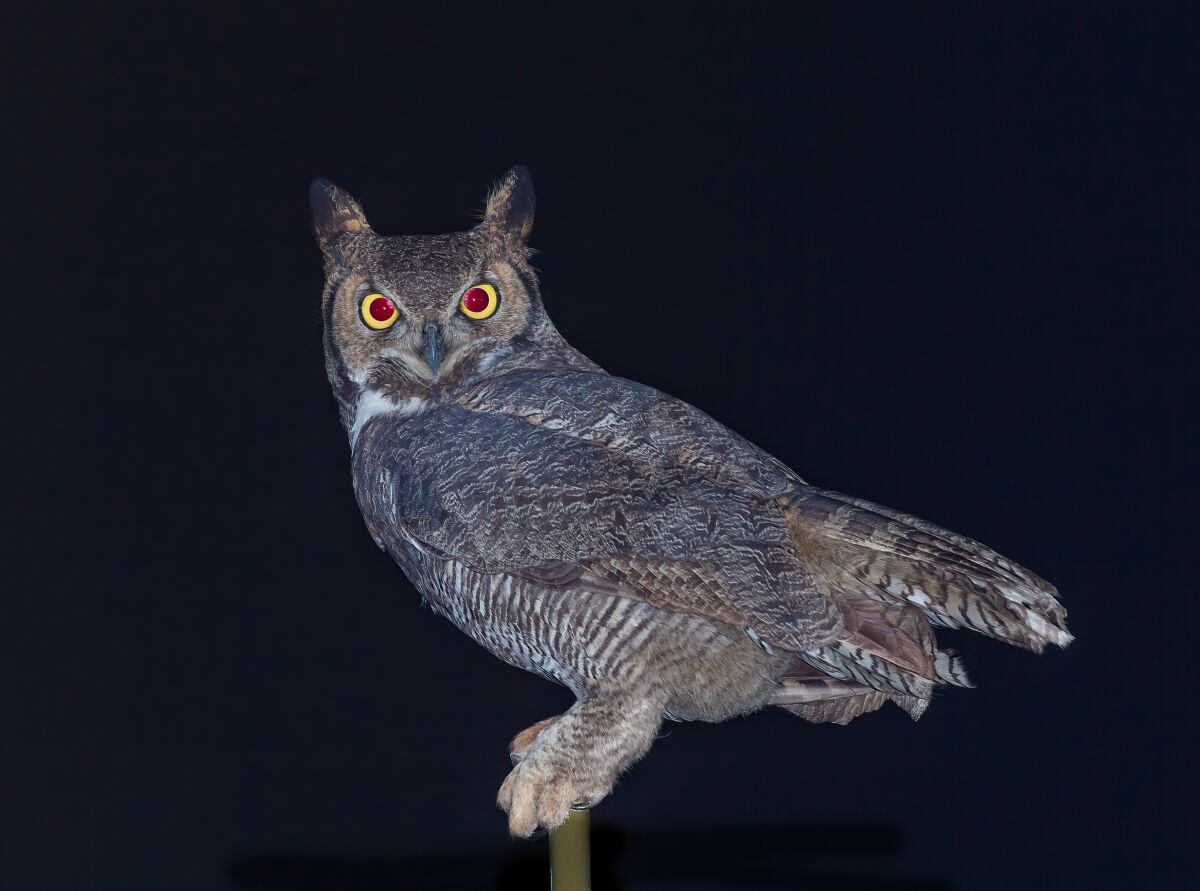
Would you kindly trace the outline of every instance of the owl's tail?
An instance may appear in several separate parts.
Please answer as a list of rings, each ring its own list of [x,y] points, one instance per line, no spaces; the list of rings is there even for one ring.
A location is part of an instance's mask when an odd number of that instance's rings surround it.
[[[1057,599],[1058,591],[1043,579],[979,543],[909,515],[834,492],[805,487],[789,499],[803,540],[798,543],[808,557],[822,566],[838,588],[888,603],[906,603],[918,607],[934,625],[952,628],[966,627],[1033,652],[1041,652],[1048,643],[1066,647],[1073,639],[1065,625],[1066,612]]]
[[[968,628],[1033,652],[1041,652],[1048,643],[1066,647],[1072,640],[1054,586],[976,542],[911,516],[834,492],[805,487],[788,498],[798,545],[805,557],[820,567],[843,608],[846,629],[839,642],[799,655],[772,701],[810,720],[842,723],[892,700],[916,718],[925,710],[936,685],[971,686],[960,661],[951,651],[938,649],[931,626]]]
[[[892,700],[916,720],[926,709],[937,685],[972,686],[960,661],[950,650],[939,650],[929,622],[920,610],[908,604],[888,604],[845,592],[839,598],[846,624],[838,640],[830,645],[798,654],[782,679],[771,701],[811,721],[845,723]]]

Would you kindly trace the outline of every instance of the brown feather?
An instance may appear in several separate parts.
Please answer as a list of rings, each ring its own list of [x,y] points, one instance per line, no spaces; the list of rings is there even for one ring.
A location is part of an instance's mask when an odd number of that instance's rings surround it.
[[[1065,647],[1072,639],[1065,627],[1065,611],[1056,599],[1057,591],[1041,578],[982,545],[914,517],[838,493],[804,487],[786,496],[789,521],[799,550],[830,579],[834,588],[854,590],[886,602],[906,602],[921,608],[934,623],[950,627],[966,627],[1038,653],[1050,642]]]

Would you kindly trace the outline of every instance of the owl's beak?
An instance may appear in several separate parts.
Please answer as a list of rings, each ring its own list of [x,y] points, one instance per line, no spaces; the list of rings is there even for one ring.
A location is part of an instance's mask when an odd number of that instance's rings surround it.
[[[435,378],[443,356],[443,350],[437,325],[429,323],[424,330],[424,349],[423,356]]]

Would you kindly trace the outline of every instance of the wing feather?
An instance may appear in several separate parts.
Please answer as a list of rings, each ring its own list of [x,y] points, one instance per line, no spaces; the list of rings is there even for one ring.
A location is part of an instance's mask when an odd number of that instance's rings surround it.
[[[373,525],[389,550],[400,551],[411,538],[432,552],[448,555],[483,573],[508,573],[555,587],[576,586],[586,578],[664,607],[752,628],[768,646],[797,651],[834,641],[844,621],[835,599],[797,553],[783,507],[742,485],[755,474],[735,473],[697,459],[675,460],[670,436],[645,446],[633,435],[606,440],[569,425],[564,415],[511,413],[475,407],[448,406],[389,424],[385,415],[364,425],[355,454],[359,498],[369,502],[370,516],[390,516],[390,521]]]
[[[890,698],[916,717],[938,683],[969,685],[958,658],[937,648],[930,625],[972,628],[1031,650],[1071,641],[1054,586],[976,542],[914,517],[853,497],[808,486],[781,463],[696,409],[651,388],[596,372],[538,373],[500,375],[469,391],[460,401],[392,424],[384,414],[364,425],[355,454],[356,487],[366,515],[391,519],[371,526],[394,554],[410,540],[482,572],[506,572],[552,588],[605,591],[739,627],[768,652],[782,648],[834,686],[823,689],[806,679],[785,705],[814,720],[848,720]]]
[[[805,486],[786,496],[799,549],[839,588],[855,591],[890,602],[905,602],[921,608],[933,623],[953,628],[966,627],[1038,653],[1049,643],[1065,646],[1073,640],[1065,625],[1066,612],[1058,601],[1056,589],[1046,581],[981,544],[917,518],[860,499]]]

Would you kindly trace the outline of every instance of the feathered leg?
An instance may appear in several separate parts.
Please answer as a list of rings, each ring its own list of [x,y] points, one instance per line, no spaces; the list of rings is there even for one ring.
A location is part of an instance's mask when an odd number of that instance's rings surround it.
[[[529,749],[545,729],[560,719],[561,716],[554,716],[538,722],[523,730],[514,737],[509,746],[509,755],[514,766],[522,761]]]
[[[497,804],[508,813],[510,833],[515,836],[528,837],[539,825],[550,830],[566,820],[573,802],[583,798],[593,805],[609,794],[619,774],[649,750],[662,719],[662,702],[651,690],[600,692],[576,703],[569,711],[543,728],[505,780],[497,796]]]

